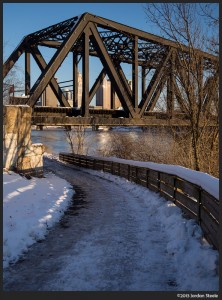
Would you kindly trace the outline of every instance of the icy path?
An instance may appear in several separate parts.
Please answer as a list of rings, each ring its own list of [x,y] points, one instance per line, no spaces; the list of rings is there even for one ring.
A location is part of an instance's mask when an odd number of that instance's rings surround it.
[[[75,198],[77,202],[83,201],[83,207],[77,210],[73,210],[73,215],[67,214],[61,223],[56,225],[49,233],[45,241],[35,244],[22,261],[9,268],[4,274],[4,289],[13,291],[137,291],[166,291],[181,290],[180,281],[177,283],[177,277],[181,279],[178,273],[173,255],[170,255],[169,246],[169,228],[162,226],[159,215],[155,213],[155,205],[150,206],[144,198],[128,191],[121,186],[107,180],[80,170],[74,167],[65,166],[57,162],[46,159],[45,165],[48,171],[52,170],[56,175],[60,176],[70,182],[76,191]],[[150,192],[150,197],[157,198],[156,194]],[[156,204],[157,209],[161,204],[161,199]]]

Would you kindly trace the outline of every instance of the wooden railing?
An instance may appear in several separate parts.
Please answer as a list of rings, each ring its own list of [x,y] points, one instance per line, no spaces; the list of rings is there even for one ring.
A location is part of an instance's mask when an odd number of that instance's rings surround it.
[[[169,174],[164,172],[151,169],[113,161],[100,159],[92,157],[66,153],[59,153],[59,159],[61,160],[78,166],[95,170],[99,170],[123,177],[142,186],[146,187],[151,190],[159,193],[165,198],[171,201],[176,205],[181,208],[185,215],[190,218],[195,219],[201,227],[205,238],[214,248],[219,250],[219,200],[210,194],[201,187],[175,175]]]

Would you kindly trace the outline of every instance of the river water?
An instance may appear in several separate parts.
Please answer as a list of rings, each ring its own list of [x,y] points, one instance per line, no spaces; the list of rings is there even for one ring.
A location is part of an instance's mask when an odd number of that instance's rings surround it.
[[[152,148],[156,148],[160,149],[160,146],[165,151],[170,148],[170,141],[173,139],[167,134],[159,134],[154,130],[150,130],[144,131],[139,127],[118,127],[111,130],[99,129],[98,131],[94,131],[90,128],[86,128],[85,136],[84,141],[84,154],[91,155],[100,155],[102,151],[109,146],[110,140],[114,138],[117,140],[123,137],[128,137],[132,143],[137,143],[139,148],[139,144],[146,140]],[[40,143],[44,144],[46,153],[58,154],[60,152],[71,152],[71,149],[64,128],[60,127],[45,127],[42,131],[40,130],[32,129],[31,139],[33,143]]]

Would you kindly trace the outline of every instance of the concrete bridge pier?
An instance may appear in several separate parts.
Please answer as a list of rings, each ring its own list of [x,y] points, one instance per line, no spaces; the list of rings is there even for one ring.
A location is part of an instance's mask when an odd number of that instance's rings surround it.
[[[44,144],[32,144],[31,139],[31,120],[32,108],[27,105],[20,105],[16,106],[10,105],[5,105],[3,113],[4,115],[3,147],[3,166],[5,169],[12,170],[28,175],[40,177],[43,175],[43,162]]]

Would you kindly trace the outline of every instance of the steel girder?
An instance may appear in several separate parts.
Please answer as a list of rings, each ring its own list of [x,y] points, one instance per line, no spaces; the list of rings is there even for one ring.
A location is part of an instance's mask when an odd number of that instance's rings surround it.
[[[66,99],[55,78],[53,76],[51,80],[49,83],[50,86],[57,98],[60,103],[61,106],[65,106],[65,107],[69,106],[69,105]],[[33,47],[31,50],[32,55],[39,67],[42,72],[44,71],[47,65],[45,61],[38,48],[37,47]]]
[[[83,15],[80,15],[56,24],[48,27],[44,29],[38,31],[31,34],[26,37],[30,44],[37,44],[41,42],[46,40],[49,41],[54,41],[63,42],[70,34],[74,28],[80,20],[82,16]]]
[[[34,106],[37,101],[46,87],[68,54],[73,45],[82,33],[86,26],[88,22],[88,20],[82,15],[78,21],[78,26],[73,26],[72,30],[68,33],[63,42],[59,48],[53,56],[47,66],[42,73],[30,91],[30,97],[27,103],[28,105],[33,106]]]
[[[90,91],[89,96],[89,104],[92,100],[92,99],[94,96],[99,87],[102,83],[104,78],[105,78],[106,74],[106,72],[104,68],[103,68],[97,78],[95,82]]]
[[[126,115],[132,118],[142,118],[146,111],[152,111],[165,84],[167,81],[167,111],[172,115],[173,107],[173,99],[176,98],[182,111],[186,111],[186,107],[183,101],[179,86],[175,80],[173,73],[176,71],[183,80],[184,75],[176,66],[175,53],[177,53],[177,60],[186,59],[189,48],[183,45],[179,46],[174,42],[140,30],[109,20],[86,13],[51,26],[26,36],[3,65],[3,78],[5,77],[14,64],[23,53],[25,53],[26,72],[25,77],[26,81],[25,85],[26,93],[30,95],[27,104],[34,106],[40,96],[49,83],[62,106],[69,106],[59,87],[54,78],[54,75],[70,51],[73,52],[73,87],[75,98],[77,100],[77,56],[81,54],[83,62],[83,80],[82,115],[86,117],[89,115],[89,105],[99,86],[107,73],[112,83],[111,103],[112,109],[114,106],[114,91],[116,92],[120,100]],[[103,65],[103,68],[89,92],[89,57],[90,55],[99,57]],[[201,65],[202,71],[212,67],[219,59],[205,52],[199,50],[195,50],[201,58]],[[34,85],[30,88],[30,52],[33,56],[42,72]],[[47,65],[38,49],[38,46],[43,46],[55,48],[56,52]],[[121,66],[122,62],[132,64],[132,90],[131,90]],[[208,95],[210,87],[209,79],[202,87],[203,99],[206,108],[211,101]],[[142,73],[142,100],[138,104],[138,69],[141,65]],[[147,87],[145,83],[147,70],[151,69],[155,71]]]
[[[14,65],[19,58],[25,51],[25,37],[21,42],[16,48],[5,62],[3,65],[3,80],[7,75],[8,73]]]
[[[131,117],[135,117],[135,110],[131,102],[131,98],[129,96],[127,92],[126,84],[121,75],[121,73],[117,72],[116,68],[107,51],[97,30],[96,26],[92,23],[91,22],[90,27],[90,28],[93,34],[91,37],[94,42],[96,49],[100,55],[100,58],[103,64],[106,69],[107,73],[113,84],[116,92],[125,111],[129,113]]]
[[[89,26],[86,26],[86,27],[83,33],[83,78],[83,83],[82,102],[82,116],[87,117],[89,116]]]
[[[164,71],[169,60],[173,51],[174,50],[170,49],[166,56],[166,57],[160,69],[158,71],[158,69],[156,70],[154,75],[143,96],[142,101],[141,101],[139,106],[140,110],[140,117],[143,115],[150,100],[160,80],[164,73]]]

